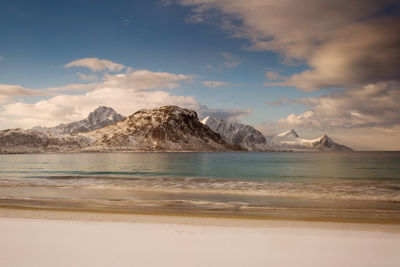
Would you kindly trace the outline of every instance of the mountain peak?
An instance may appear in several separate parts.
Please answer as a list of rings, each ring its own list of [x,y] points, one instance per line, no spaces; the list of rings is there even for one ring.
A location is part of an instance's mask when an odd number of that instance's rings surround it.
[[[141,151],[152,151],[156,150],[161,151],[229,151],[241,149],[242,148],[231,145],[223,140],[220,135],[214,132],[200,122],[195,111],[190,110],[174,106],[163,106],[163,107],[152,109],[143,109],[136,112],[124,120],[117,123],[86,134],[85,135],[97,140],[95,145],[101,148],[114,149],[114,148]]]
[[[205,124],[206,125],[208,120],[210,119],[210,116],[205,117],[202,121],[201,119],[201,123]]]
[[[110,121],[115,122],[120,120],[123,119],[123,116],[117,113],[113,108],[104,106],[99,106],[92,112],[88,115],[87,119],[90,125],[92,125],[107,121]]]
[[[49,132],[55,134],[74,134],[91,131],[92,130],[98,129],[117,122],[125,118],[125,117],[119,114],[113,109],[109,107],[103,106],[99,106],[93,111],[89,114],[87,118],[80,121],[73,122],[65,124],[60,124],[55,127],[35,127],[31,129],[43,132]]]
[[[291,129],[287,131],[277,135],[277,136],[281,137],[290,138],[298,138],[299,136],[294,129]]]
[[[250,151],[259,151],[268,150],[268,147],[266,145],[266,140],[262,133],[257,130],[251,126],[232,121],[226,121],[222,119],[208,116],[202,120],[202,124],[206,125],[213,131],[221,135],[224,140],[230,144],[240,146]]]

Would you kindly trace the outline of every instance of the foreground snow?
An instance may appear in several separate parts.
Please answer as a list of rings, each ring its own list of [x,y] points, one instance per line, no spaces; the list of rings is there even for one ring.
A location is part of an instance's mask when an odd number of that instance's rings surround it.
[[[172,223],[159,221],[158,216],[151,216],[148,222],[121,222],[78,221],[0,218],[0,266],[151,266],[352,266],[400,266],[400,255],[398,251],[400,244],[400,232],[386,232],[378,230],[350,229],[344,224],[336,224],[328,227],[321,223],[310,223],[275,221],[265,225],[252,226],[251,220],[240,220],[240,226],[221,226],[217,218],[175,218]]]

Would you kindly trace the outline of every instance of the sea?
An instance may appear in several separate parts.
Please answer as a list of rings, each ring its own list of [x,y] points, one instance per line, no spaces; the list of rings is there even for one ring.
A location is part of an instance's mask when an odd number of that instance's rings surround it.
[[[0,206],[18,208],[85,210],[104,212],[219,216],[324,220],[359,220],[389,222],[400,222],[400,152],[327,152],[323,153],[309,152],[277,152],[199,153],[183,152],[151,153],[61,153],[0,155]]]

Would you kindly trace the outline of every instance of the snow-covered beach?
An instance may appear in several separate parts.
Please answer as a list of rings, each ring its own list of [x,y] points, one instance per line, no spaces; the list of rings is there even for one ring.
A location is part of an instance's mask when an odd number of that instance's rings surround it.
[[[2,209],[0,211],[0,266],[7,266],[400,266],[400,256],[398,250],[400,243],[400,224],[363,224],[332,222],[313,222],[205,217],[144,215],[107,213],[97,212],[18,209]]]

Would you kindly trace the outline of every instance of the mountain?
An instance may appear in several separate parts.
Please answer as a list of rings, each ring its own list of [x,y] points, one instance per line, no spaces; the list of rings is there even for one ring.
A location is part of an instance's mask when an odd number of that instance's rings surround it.
[[[89,114],[88,118],[81,121],[67,124],[61,124],[52,128],[36,127],[28,130],[18,129],[12,129],[0,131],[0,153],[65,152],[100,151],[98,152],[115,151],[238,151],[244,150],[253,151],[268,151],[272,150],[283,151],[350,151],[351,149],[343,145],[336,143],[326,135],[316,139],[302,139],[293,129],[289,131],[266,138],[257,130],[250,126],[242,124],[209,117],[200,122],[195,111],[188,110],[175,106],[165,106],[154,109],[143,109],[126,118],[118,114],[112,108],[100,107]]]
[[[34,130],[12,129],[0,131],[0,153],[28,153],[51,152],[61,152],[78,151],[87,147],[92,143],[92,140],[83,136],[65,135],[53,134],[49,132],[45,132]]]
[[[111,124],[113,124],[125,118],[125,117],[115,112],[115,110],[109,107],[101,106],[92,111],[86,119],[79,121],[65,124],[61,124],[55,127],[42,127],[40,126],[30,129],[42,132],[47,132],[55,134],[75,134],[85,132],[102,128]]]
[[[221,119],[208,116],[204,119],[201,122],[215,132],[220,134],[223,139],[227,142],[231,144],[240,146],[244,148],[249,151],[263,151],[270,150],[262,133],[257,130],[251,126],[231,121],[226,121]]]
[[[276,150],[281,150],[304,151],[352,151],[352,149],[346,146],[334,142],[331,138],[326,135],[320,137],[315,139],[308,139],[302,138],[292,129],[287,131],[268,138],[267,137],[267,142],[270,147]]]
[[[175,106],[166,106],[150,110],[144,109],[137,112],[125,119],[112,125],[107,126],[101,129],[86,133],[80,134],[95,140],[90,150],[124,150],[147,151],[227,151],[240,150],[241,148],[227,143],[222,139],[220,135],[214,132],[200,122],[195,111],[185,109]]]
[[[285,132],[269,137],[264,137],[261,132],[250,126],[235,122],[227,121],[209,116],[204,119],[201,122],[209,127],[215,132],[220,134],[225,141],[231,144],[240,146],[249,151],[272,151],[270,150],[279,151],[351,151],[351,149],[334,141],[326,135],[315,139],[307,139],[299,137],[295,130],[291,129]]]

